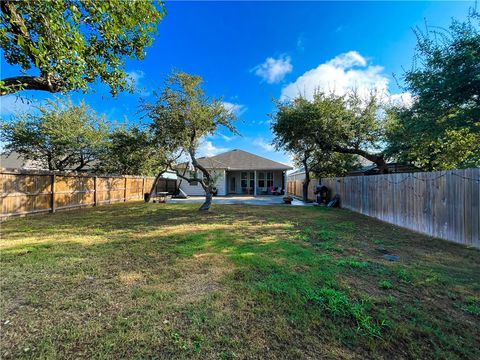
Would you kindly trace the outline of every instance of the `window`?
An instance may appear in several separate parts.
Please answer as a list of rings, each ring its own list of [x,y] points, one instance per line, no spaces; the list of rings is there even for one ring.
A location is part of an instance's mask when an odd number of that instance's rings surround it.
[[[249,173],[250,177],[249,181],[250,185],[250,189],[251,187],[252,191],[255,185],[254,172],[251,172]]]
[[[262,188],[265,187],[265,173],[261,172],[259,173],[258,174],[258,187]]]
[[[273,187],[273,172],[268,172],[266,173],[267,183],[267,188]]]
[[[243,188],[247,188],[247,172],[242,172],[241,175],[241,187]]]

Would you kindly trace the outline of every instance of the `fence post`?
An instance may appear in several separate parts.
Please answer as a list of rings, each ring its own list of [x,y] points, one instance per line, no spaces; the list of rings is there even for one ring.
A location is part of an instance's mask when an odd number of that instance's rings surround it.
[[[51,176],[51,210],[49,210],[53,213],[55,213],[55,187],[56,175],[53,173]]]
[[[94,206],[97,206],[97,176],[94,176]]]
[[[124,202],[128,201],[127,200],[127,177],[125,177],[124,180]]]

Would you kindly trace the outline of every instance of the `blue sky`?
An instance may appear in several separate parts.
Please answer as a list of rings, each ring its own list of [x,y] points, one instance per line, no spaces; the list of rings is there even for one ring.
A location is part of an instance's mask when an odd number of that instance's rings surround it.
[[[135,123],[140,121],[136,112],[140,97],[152,100],[152,90],[160,88],[164,77],[173,68],[200,75],[205,79],[204,87],[209,95],[221,97],[238,115],[237,127],[242,136],[233,136],[223,129],[219,133],[205,140],[201,148],[202,154],[209,155],[237,147],[285,163],[290,163],[289,155],[274,151],[270,143],[272,138],[268,114],[274,110],[272,99],[294,97],[299,91],[308,96],[316,86],[340,92],[352,85],[358,88],[377,87],[393,98],[399,98],[401,91],[392,76],[411,66],[415,40],[411,27],[424,26],[425,18],[430,25],[447,27],[452,17],[464,20],[471,2],[213,2],[166,2],[167,15],[159,26],[158,34],[143,61],[128,61],[127,68],[141,90],[134,94],[123,93],[113,99],[104,85],[93,85],[91,94],[76,93],[70,94],[75,101],[83,99],[99,113],[103,113],[112,121]],[[0,98],[2,117],[8,117],[16,109],[29,107],[12,96]],[[7,64],[1,57],[1,78],[19,74],[19,68]],[[52,96],[43,92],[25,91],[19,95],[34,101]],[[402,97],[408,101],[408,94]]]

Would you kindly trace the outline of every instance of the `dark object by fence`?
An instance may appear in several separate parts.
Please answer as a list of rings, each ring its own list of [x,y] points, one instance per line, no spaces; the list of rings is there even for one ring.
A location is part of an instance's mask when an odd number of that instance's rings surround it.
[[[322,178],[322,182],[335,194],[339,194],[341,201],[341,207],[428,235],[470,246],[480,248],[480,168],[429,172],[399,173],[382,175],[327,178]],[[299,197],[303,195],[302,180],[290,180],[288,184],[288,193]],[[309,186],[309,199],[315,199],[314,191],[318,181],[313,179]]]
[[[284,196],[283,199],[284,203],[287,204],[291,204],[293,200],[293,197],[289,196]]]
[[[328,203],[327,207],[331,208],[335,207],[339,207],[340,203],[340,197],[337,193],[332,200]]]
[[[318,184],[314,193],[316,194],[316,200],[318,204],[323,205],[327,205],[329,202],[330,197],[330,193],[329,189],[325,186],[320,184]]]
[[[144,200],[147,204],[150,200],[150,193],[144,193]]]

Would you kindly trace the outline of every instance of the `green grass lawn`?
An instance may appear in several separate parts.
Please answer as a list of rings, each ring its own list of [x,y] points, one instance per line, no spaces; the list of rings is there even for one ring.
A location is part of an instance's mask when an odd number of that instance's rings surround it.
[[[424,236],[344,210],[279,206],[214,206],[210,213],[198,213],[195,205],[129,203],[8,220],[2,224],[1,257],[1,358],[86,358],[90,359],[155,358],[243,359],[248,358],[446,358],[480,358],[480,251]],[[399,261],[391,262],[382,259],[385,252],[401,256]]]

